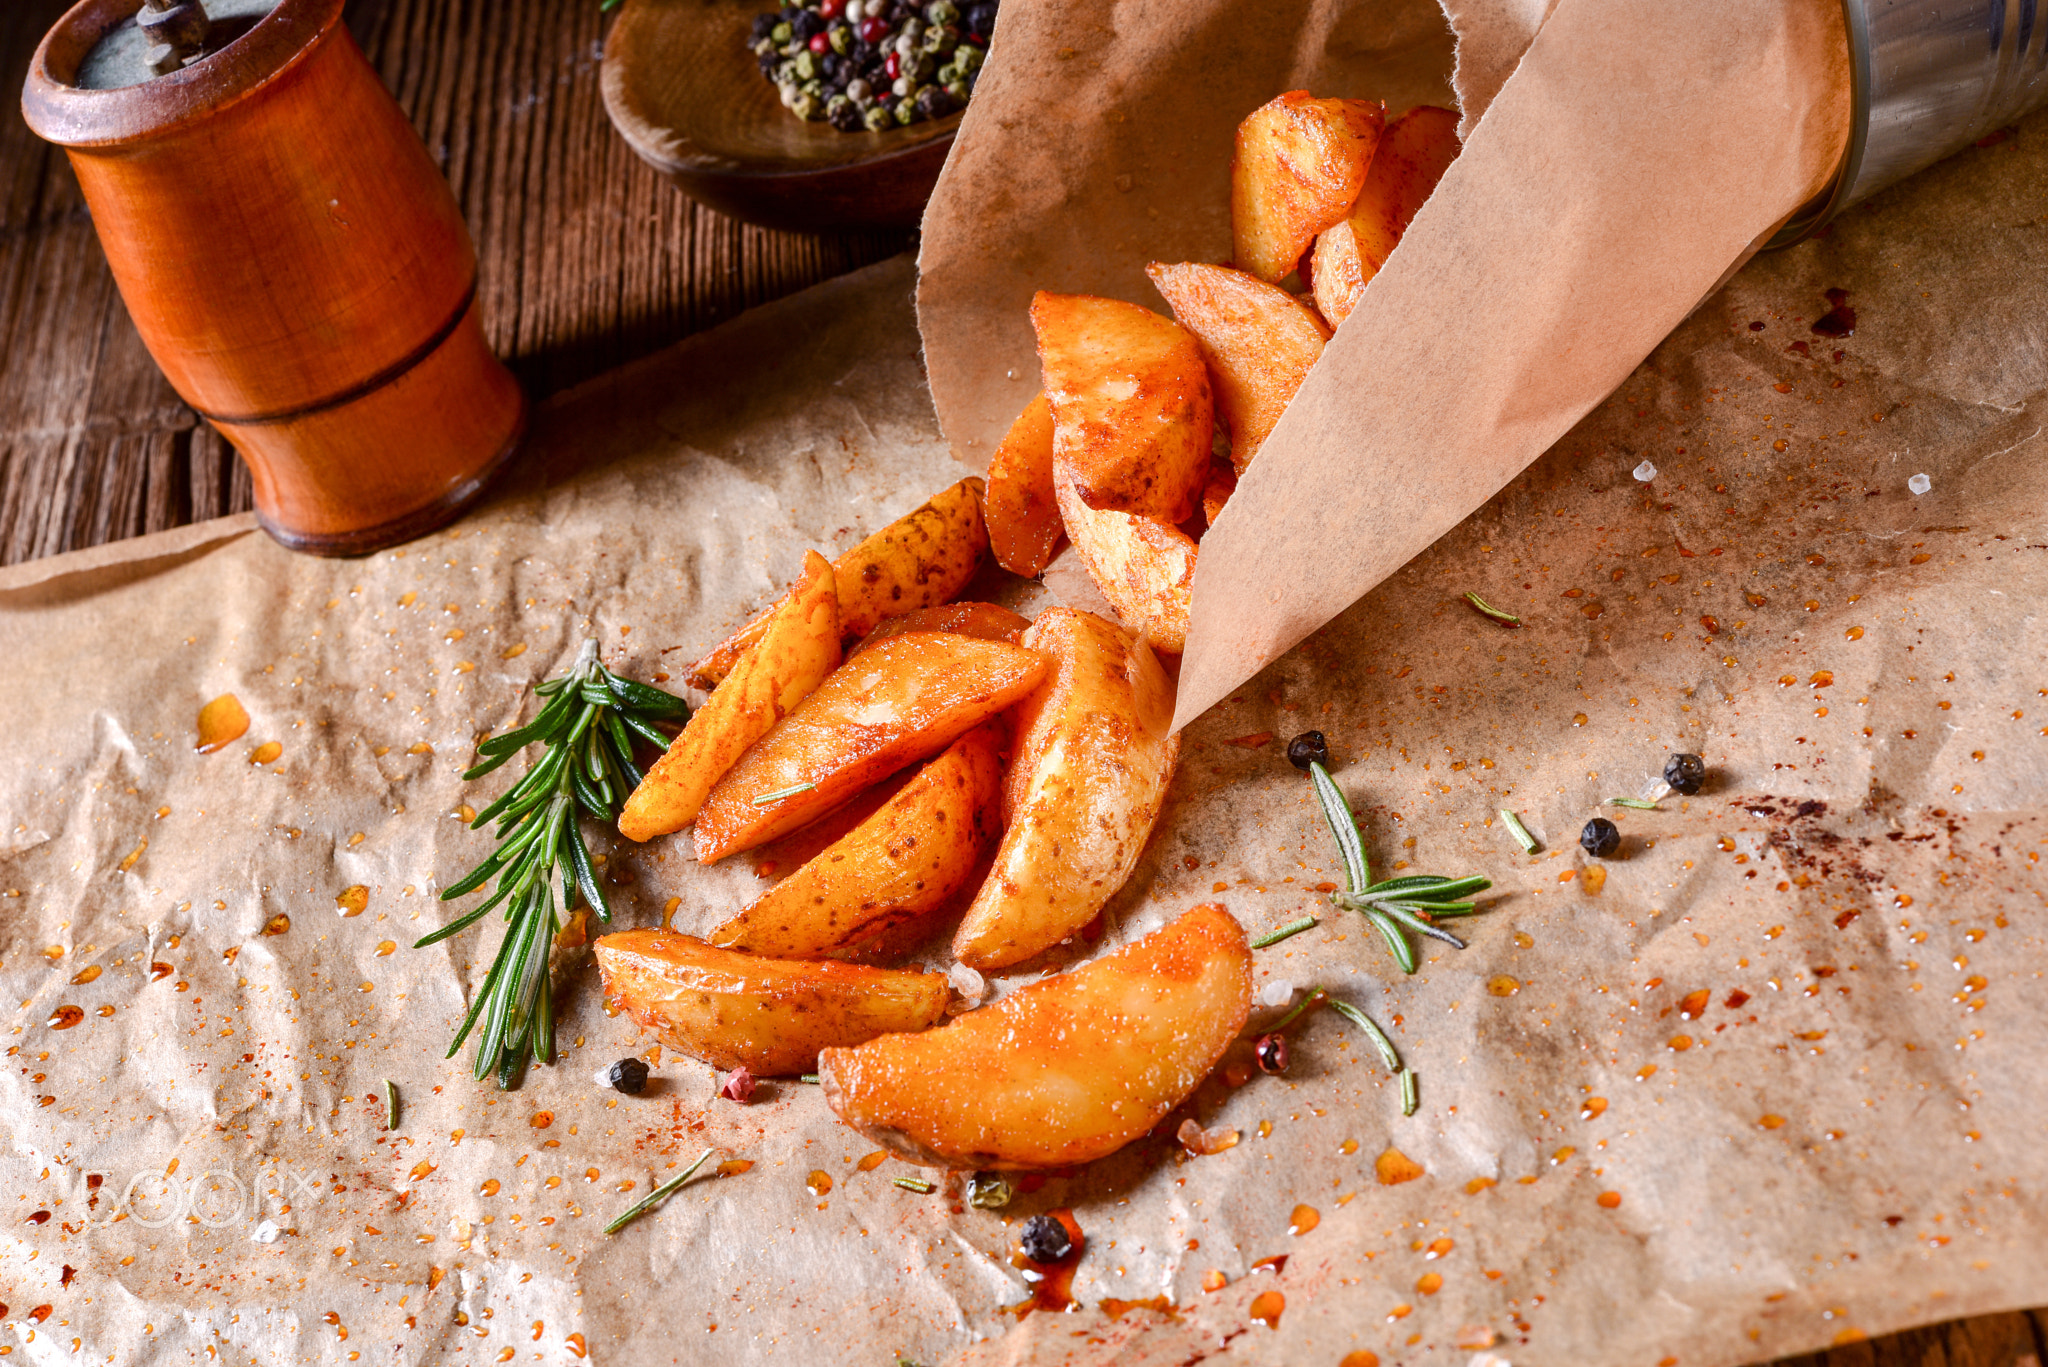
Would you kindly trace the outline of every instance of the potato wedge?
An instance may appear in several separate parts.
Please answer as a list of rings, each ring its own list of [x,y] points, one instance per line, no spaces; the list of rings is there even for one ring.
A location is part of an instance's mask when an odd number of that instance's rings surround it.
[[[1101,593],[1124,621],[1143,630],[1156,648],[1179,655],[1184,649],[1191,608],[1191,587],[1196,557],[1196,543],[1175,525],[1117,512],[1097,512],[1089,508],[1065,478],[1055,479],[1059,505],[1069,536]]]
[[[1119,626],[1093,614],[1053,607],[1036,620],[1024,641],[1052,656],[1056,666],[1026,709],[1015,769],[1028,775],[1012,792],[1013,815],[990,873],[956,933],[953,950],[960,962],[984,971],[1008,967],[1040,953],[1087,924],[1130,877],[1157,821],[1177,760],[1180,739],[1170,733],[1175,690],[1150,649]]]
[[[1063,1167],[1100,1159],[1145,1133],[1195,1089],[1244,1026],[1252,1000],[1252,958],[1243,930],[1223,907],[1210,903],[1084,968],[1021,987],[993,1004],[920,1034],[890,1034],[856,1047],[822,1050],[817,1067],[826,1100],[844,1122],[900,1156],[922,1164],[950,1168],[1017,1169]]]
[[[1312,98],[1305,90],[1284,93],[1249,115],[1238,127],[1231,169],[1231,205],[1234,261],[1239,268],[1270,284],[1290,274],[1319,233],[1344,218],[1362,188],[1384,125],[1384,109],[1374,101]]]
[[[1233,464],[1218,458],[1212,465],[1210,475],[1203,494],[1203,508],[1206,525],[1213,526],[1230,496],[1234,493],[1237,481]]]
[[[843,640],[860,639],[884,618],[951,600],[971,580],[989,543],[981,509],[982,480],[968,477],[853,547],[833,562]],[[690,684],[711,690],[732,670],[741,654],[766,628],[765,612],[691,667]]]
[[[1333,329],[1352,311],[1369,280],[1382,268],[1407,227],[1459,151],[1456,111],[1419,105],[1388,125],[1351,213],[1319,236],[1313,255],[1313,294],[1319,310]]]
[[[601,937],[594,946],[606,996],[643,1027],[655,1030],[664,1045],[726,1070],[743,1066],[759,1077],[810,1072],[821,1048],[854,1046],[885,1034],[926,1030],[942,1017],[950,994],[943,974],[893,970],[833,962],[784,961],[722,949],[672,930],[637,929]]]
[[[619,823],[620,833],[638,842],[677,830],[695,818],[713,787],[749,747],[782,720],[840,664],[841,652],[837,594],[832,566],[815,552],[806,552],[803,576],[770,615],[758,641],[742,655],[731,675],[694,714],[624,804]]]
[[[1192,513],[1212,450],[1213,414],[1209,375],[1194,337],[1174,322],[1144,307],[1119,300],[1038,292],[1031,306],[1045,389],[1054,418],[1054,466],[1067,470],[1086,506],[1180,522]]]
[[[803,866],[749,908],[715,928],[706,938],[715,946],[784,958],[842,958],[864,952],[872,940],[895,924],[941,907],[968,882],[1001,832],[1001,785],[1005,727],[1000,720],[971,729],[923,769],[865,822]]]
[[[1314,311],[1281,289],[1227,267],[1197,263],[1151,264],[1147,272],[1174,312],[1175,318],[1197,337],[1214,379],[1216,409],[1230,432],[1232,462],[1240,474],[1250,462],[1321,353],[1331,331]]]
[[[1049,562],[1062,532],[1052,487],[1054,425],[1050,401],[1042,390],[1025,408],[999,446],[990,463],[984,509],[992,554],[1001,567],[1023,577],[1036,578]]]
[[[893,771],[946,749],[958,737],[1032,691],[1049,670],[1050,659],[1039,651],[952,634],[923,632],[897,636],[862,652],[845,664],[742,758],[709,795],[693,829],[697,859],[708,864],[805,825]],[[771,802],[755,800],[785,793]]]
[[[916,632],[942,632],[1016,644],[1029,624],[1029,619],[999,605],[980,602],[962,602],[921,609],[886,619],[875,627],[847,658],[895,636]]]

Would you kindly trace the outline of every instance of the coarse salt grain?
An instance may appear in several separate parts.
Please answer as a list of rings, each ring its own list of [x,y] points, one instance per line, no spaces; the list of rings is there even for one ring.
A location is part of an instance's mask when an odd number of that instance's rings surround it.
[[[281,1229],[271,1220],[265,1219],[253,1230],[250,1236],[251,1240],[260,1244],[268,1244],[276,1242],[281,1235]]]
[[[1907,486],[1914,495],[1925,495],[1931,488],[1931,479],[1926,473],[1919,473],[1912,476],[1907,482]]]
[[[1261,989],[1259,996],[1259,1004],[1270,1007],[1284,1007],[1292,1000],[1294,988],[1290,981],[1283,979],[1274,979]]]
[[[1633,469],[1633,476],[1636,480],[1647,483],[1652,481],[1656,478],[1658,471],[1654,464],[1646,459]]]
[[[979,972],[964,964],[955,962],[947,971],[948,982],[962,997],[977,1001],[986,994],[986,981]]]

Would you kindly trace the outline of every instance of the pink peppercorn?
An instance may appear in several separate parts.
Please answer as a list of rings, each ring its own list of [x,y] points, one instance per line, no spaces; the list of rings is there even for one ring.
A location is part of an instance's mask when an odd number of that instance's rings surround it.
[[[889,24],[881,17],[870,17],[863,20],[859,29],[859,36],[862,41],[869,44],[876,44],[889,33]]]
[[[821,32],[812,36],[808,41],[808,48],[813,54],[824,55],[830,51],[830,44],[826,34]]]
[[[892,49],[886,54],[884,67],[887,77],[892,81],[898,79],[901,73],[900,54]]]

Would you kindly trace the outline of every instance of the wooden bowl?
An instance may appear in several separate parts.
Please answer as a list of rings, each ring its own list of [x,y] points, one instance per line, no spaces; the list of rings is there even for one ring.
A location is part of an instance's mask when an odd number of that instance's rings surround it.
[[[957,129],[960,114],[879,133],[839,131],[827,123],[802,121],[782,106],[776,87],[762,76],[747,43],[753,17],[774,7],[771,0],[628,0],[607,36],[601,81],[607,112],[627,144],[694,198],[734,218],[771,227],[805,230],[917,226]]]

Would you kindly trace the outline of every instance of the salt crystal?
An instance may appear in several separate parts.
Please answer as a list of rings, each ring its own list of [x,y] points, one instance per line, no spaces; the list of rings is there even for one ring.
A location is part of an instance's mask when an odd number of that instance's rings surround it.
[[[978,1000],[986,994],[986,982],[982,975],[967,965],[955,962],[947,971],[948,982],[961,996],[973,1000]]]
[[[281,1229],[271,1220],[265,1219],[254,1229],[250,1236],[251,1240],[260,1244],[268,1244],[276,1242],[281,1235]]]
[[[1259,993],[1259,1004],[1270,1007],[1284,1007],[1291,1001],[1294,990],[1292,983],[1283,979],[1273,979]]]
[[[1636,480],[1647,483],[1652,481],[1656,478],[1658,471],[1654,464],[1645,458],[1633,471],[1633,476]]]
[[[612,1090],[612,1084],[610,1076],[610,1065],[598,1069],[592,1076],[592,1081],[597,1087],[608,1090]]]
[[[1480,1352],[1474,1354],[1467,1367],[1512,1367],[1511,1361],[1506,1357],[1488,1352]]]
[[[1912,476],[1907,483],[1909,489],[1915,496],[1926,494],[1931,488],[1931,479],[1926,473],[1919,473]]]

